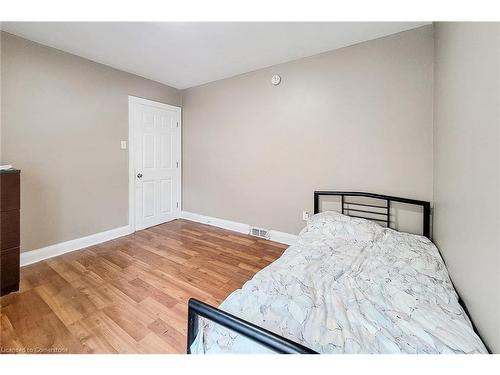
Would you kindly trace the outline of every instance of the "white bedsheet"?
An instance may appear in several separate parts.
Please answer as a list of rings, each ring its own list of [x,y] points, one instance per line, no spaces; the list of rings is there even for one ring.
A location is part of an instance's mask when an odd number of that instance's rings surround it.
[[[326,212],[314,216],[299,236],[297,244],[288,248],[278,260],[259,272],[240,289],[232,293],[221,305],[221,309],[308,347],[321,353],[487,353],[485,347],[473,330],[470,321],[460,305],[443,262],[434,244],[425,237],[385,229],[371,221],[349,217],[333,212]],[[200,331],[191,349],[193,353],[264,353],[269,351],[261,346],[212,322],[200,319]]]

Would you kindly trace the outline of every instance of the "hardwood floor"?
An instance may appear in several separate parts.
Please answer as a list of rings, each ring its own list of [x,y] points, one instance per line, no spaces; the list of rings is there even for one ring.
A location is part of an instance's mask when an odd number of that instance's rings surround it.
[[[192,296],[217,307],[232,291],[239,288],[257,272],[279,257],[287,246],[242,234],[184,220],[175,220],[134,234],[21,268],[21,291],[0,298],[1,352],[66,353],[184,353],[186,348],[187,300]]]

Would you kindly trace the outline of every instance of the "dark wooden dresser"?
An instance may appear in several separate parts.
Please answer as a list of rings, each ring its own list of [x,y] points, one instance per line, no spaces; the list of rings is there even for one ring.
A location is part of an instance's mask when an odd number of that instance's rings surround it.
[[[20,171],[15,169],[0,170],[0,295],[4,295],[19,289],[20,271]]]

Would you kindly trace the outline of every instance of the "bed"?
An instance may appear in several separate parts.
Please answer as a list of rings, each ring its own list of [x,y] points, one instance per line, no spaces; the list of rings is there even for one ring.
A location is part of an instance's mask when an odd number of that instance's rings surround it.
[[[439,252],[430,239],[430,202],[369,193],[324,191],[314,193],[315,214],[300,233],[296,244],[289,247],[280,258],[259,272],[240,289],[234,291],[217,309],[193,298],[188,302],[188,353],[420,353],[488,353],[486,348],[477,334],[454,288]],[[422,222],[422,235],[411,234],[392,229],[391,209],[397,202],[421,208]],[[340,211],[320,211],[320,200],[322,196],[340,197]],[[355,201],[355,198],[371,199]]]

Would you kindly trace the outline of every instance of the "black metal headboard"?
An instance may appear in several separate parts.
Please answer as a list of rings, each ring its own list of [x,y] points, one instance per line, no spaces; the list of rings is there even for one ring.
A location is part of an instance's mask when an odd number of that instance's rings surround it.
[[[330,191],[314,191],[314,214],[319,213],[319,200],[320,196],[341,196],[341,212],[349,216],[367,219],[385,223],[390,228],[391,202],[396,202],[419,206],[423,207],[423,235],[430,239],[430,202],[412,199],[362,192]],[[364,197],[383,200],[386,202],[385,205],[381,205],[362,203],[350,202],[345,199],[351,197]],[[365,214],[371,215],[373,217],[362,216]],[[350,207],[354,206],[357,208]]]

